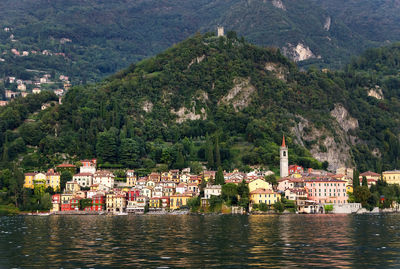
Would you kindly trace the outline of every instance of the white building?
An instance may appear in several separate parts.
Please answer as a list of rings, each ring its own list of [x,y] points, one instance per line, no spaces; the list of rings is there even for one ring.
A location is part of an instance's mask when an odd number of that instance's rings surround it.
[[[176,189],[176,193],[179,194],[185,194],[183,193],[187,192],[187,184],[183,183],[181,183],[177,185]]]
[[[210,199],[212,195],[216,196],[220,196],[222,191],[222,186],[220,185],[208,185],[204,190],[204,195],[206,199]]]
[[[95,173],[93,177],[93,184],[97,184],[105,186],[111,189],[112,188],[114,187],[114,177],[115,177],[113,173],[109,171],[105,170],[100,170]]]
[[[73,181],[77,182],[81,187],[90,187],[93,183],[93,174],[89,173],[78,173],[80,174],[75,174],[73,177]]]
[[[80,168],[80,173],[89,173],[94,174],[96,172],[96,168],[97,160],[95,159],[91,159],[93,160],[82,160],[80,161],[82,165]]]
[[[140,196],[144,196],[148,198],[152,198],[152,189],[148,187],[143,187],[140,191]]]

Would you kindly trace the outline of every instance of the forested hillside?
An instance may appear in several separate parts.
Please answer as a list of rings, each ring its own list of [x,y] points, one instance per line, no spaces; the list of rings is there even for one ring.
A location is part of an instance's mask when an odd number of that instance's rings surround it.
[[[101,0],[89,1],[73,0],[69,1],[25,0],[5,0],[0,3],[0,77],[13,76],[24,79],[28,79],[33,76],[35,70],[51,73],[63,74],[70,77],[73,84],[83,84],[97,81],[135,62],[156,54],[181,41],[197,32],[215,31],[217,25],[223,25],[227,31],[233,30],[246,37],[250,42],[262,46],[273,46],[278,47],[289,56],[299,61],[300,66],[307,67],[314,64],[319,67],[338,68],[347,63],[351,56],[360,53],[366,48],[400,40],[397,15],[400,11],[398,1],[382,0],[340,0],[336,1],[322,0],[197,0],[184,1],[180,0],[121,0],[107,1]],[[12,49],[29,52],[24,58],[10,53]]]
[[[101,167],[123,167],[157,169],[192,167],[196,172],[202,163],[213,169],[221,164],[226,171],[238,168],[246,170],[246,165],[260,165],[275,170],[279,164],[279,147],[283,134],[287,137],[290,163],[296,163],[308,167],[334,169],[343,165],[356,166],[362,171],[369,169],[379,171],[399,167],[400,87],[399,67],[400,57],[399,45],[367,51],[364,56],[355,60],[343,71],[323,73],[313,68],[304,73],[277,50],[257,47],[236,36],[235,32],[229,32],[226,37],[218,38],[212,34],[198,34],[176,45],[155,57],[137,63],[97,84],[75,87],[68,92],[61,105],[56,104],[43,111],[38,110],[41,104],[53,100],[54,96],[44,94],[15,99],[9,106],[0,109],[2,153],[2,166],[15,162],[27,171],[49,168],[64,161],[76,161],[82,158],[98,157]]]

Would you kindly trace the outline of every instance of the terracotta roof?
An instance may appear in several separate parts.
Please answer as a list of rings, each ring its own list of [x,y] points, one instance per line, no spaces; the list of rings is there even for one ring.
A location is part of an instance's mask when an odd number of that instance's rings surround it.
[[[307,179],[303,181],[308,182],[333,182],[342,183],[346,183],[346,181],[342,180],[340,180],[332,178],[316,178],[314,179]]]
[[[365,172],[359,175],[362,177],[363,176],[374,176],[379,177],[380,175],[380,174],[370,171],[366,171],[368,172]]]
[[[56,167],[60,168],[75,168],[76,166],[72,164],[61,164]]]
[[[77,176],[93,176],[93,174],[91,173],[77,173],[79,174],[75,174],[74,177]]]
[[[193,193],[189,192],[187,192],[183,194],[179,194],[171,195],[171,197],[188,197],[188,196],[192,197],[193,195]]]
[[[285,141],[285,137],[283,134],[282,146],[280,147],[286,147]]]
[[[341,174],[338,174],[334,175],[331,177],[336,178],[341,178],[345,176],[346,175]]]
[[[272,194],[276,193],[272,190],[260,188],[259,188],[251,192],[249,193],[251,194]]]
[[[34,176],[38,173],[26,173],[23,175],[28,176]]]

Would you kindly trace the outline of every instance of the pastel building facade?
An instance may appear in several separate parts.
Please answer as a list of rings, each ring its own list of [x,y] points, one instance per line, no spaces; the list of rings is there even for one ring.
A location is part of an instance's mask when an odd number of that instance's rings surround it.
[[[348,202],[348,197],[346,187],[346,181],[338,180],[330,178],[325,178],[327,179],[321,178],[323,179],[310,179],[305,181],[305,186],[307,193],[308,199],[316,201],[318,203],[323,203],[343,204]]]

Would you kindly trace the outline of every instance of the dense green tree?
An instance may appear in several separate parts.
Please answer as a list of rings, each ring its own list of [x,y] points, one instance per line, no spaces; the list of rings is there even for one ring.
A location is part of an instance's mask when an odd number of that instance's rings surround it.
[[[138,142],[137,143],[134,139],[128,138],[126,138],[121,140],[120,150],[119,151],[119,155],[120,163],[125,166],[129,168],[139,167],[140,150],[140,146]]]
[[[355,188],[360,186],[359,175],[359,173],[357,169],[354,169],[353,176],[353,189],[355,189]]]
[[[207,167],[211,169],[214,168],[214,162],[213,145],[211,139],[210,139],[207,134],[206,141],[206,147],[205,151],[206,155]]]
[[[278,183],[275,175],[274,174],[270,174],[272,175],[269,175],[265,177],[265,181],[269,183],[273,186],[277,186]]]
[[[181,150],[178,150],[177,158],[175,164],[175,168],[179,169],[183,169],[185,166],[185,161]]]
[[[238,190],[236,184],[230,183],[226,184],[225,183],[222,187],[222,193],[221,191],[222,198],[227,204],[228,205],[236,205],[238,202]]]
[[[219,141],[218,137],[216,137],[215,145],[214,150],[215,148],[215,165],[216,167],[220,167],[221,165],[221,156],[220,152]]]
[[[281,213],[285,210],[285,207],[283,203],[279,201],[277,202],[273,205],[275,211]]]
[[[368,187],[368,182],[366,176],[363,176],[362,179],[362,186],[364,186]]]
[[[219,167],[217,173],[216,172],[215,183],[217,185],[224,185],[225,183],[224,176],[223,172],[222,167]]]
[[[72,180],[73,175],[67,170],[65,171],[63,171],[60,176],[60,191],[63,191],[65,188],[67,182]]]
[[[353,190],[356,202],[361,203],[361,204],[363,207],[367,207],[368,205],[368,201],[372,195],[367,186],[358,186]]]
[[[100,161],[114,163],[117,161],[118,153],[118,146],[117,141],[116,132],[112,130],[110,130],[105,132],[99,133],[97,140],[96,148],[97,156],[102,160]]]

